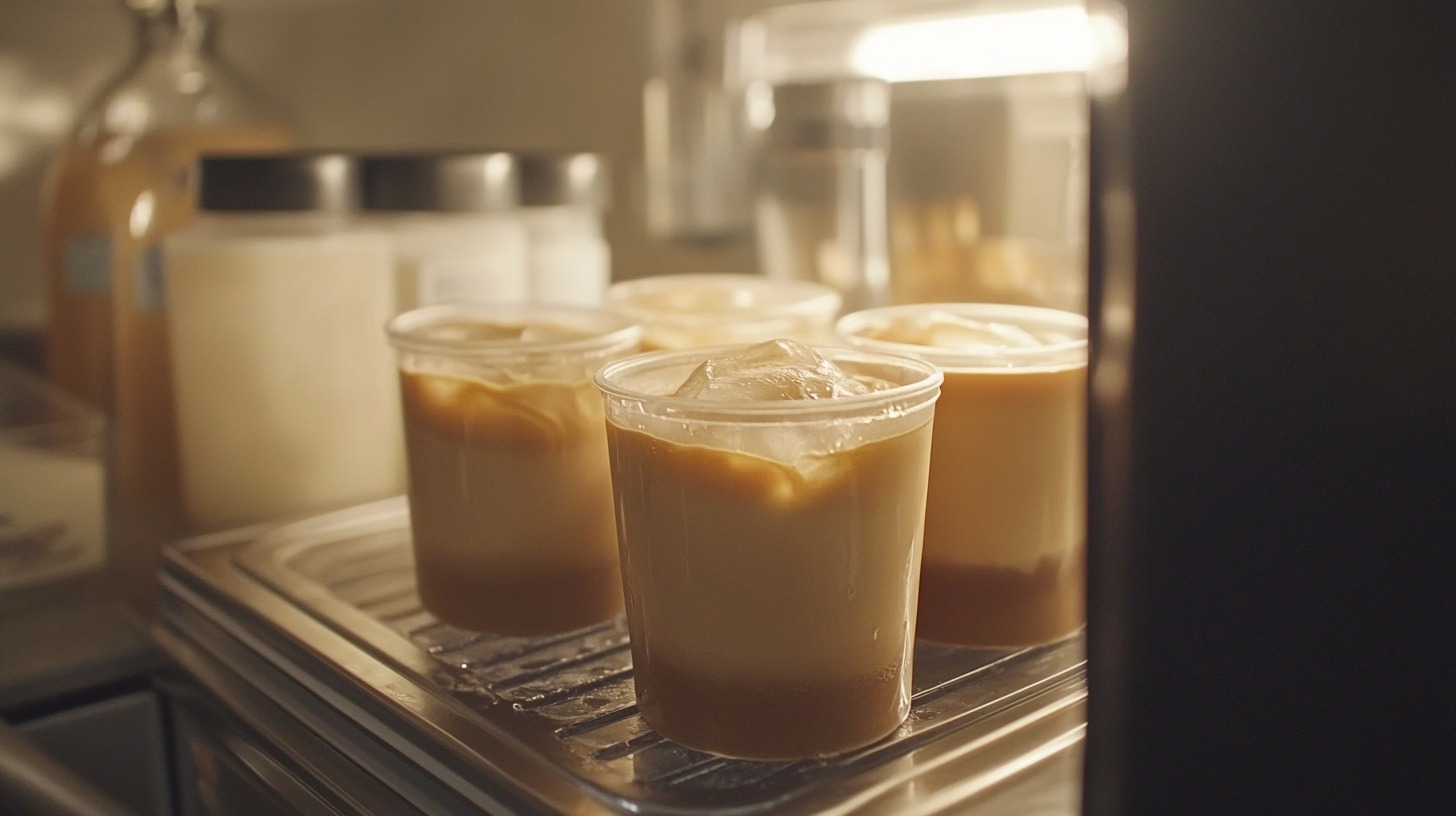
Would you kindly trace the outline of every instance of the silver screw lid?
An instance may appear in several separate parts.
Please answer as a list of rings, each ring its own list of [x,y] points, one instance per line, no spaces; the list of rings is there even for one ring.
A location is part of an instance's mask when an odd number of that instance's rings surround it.
[[[508,210],[515,207],[519,199],[519,181],[516,158],[506,151],[371,155],[359,159],[364,209],[374,211],[414,211],[459,212]]]
[[[202,155],[197,164],[197,201],[199,209],[206,211],[244,212],[307,212],[348,213],[357,210],[359,202],[359,182],[357,165],[353,155],[337,152],[293,152],[289,153],[247,155]]]
[[[605,158],[598,154],[581,152],[564,152],[560,153],[524,153],[517,156],[520,184],[520,205],[525,206],[586,206],[603,209],[607,206],[609,198],[608,166]]]

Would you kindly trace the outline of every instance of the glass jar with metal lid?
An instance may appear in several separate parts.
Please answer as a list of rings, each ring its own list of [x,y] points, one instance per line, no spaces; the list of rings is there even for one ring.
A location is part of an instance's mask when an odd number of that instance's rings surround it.
[[[383,233],[359,227],[355,221],[360,199],[357,161],[342,153],[293,153],[273,156],[203,157],[199,164],[198,220],[192,227],[169,238],[164,247],[184,501],[191,523],[203,529],[237,525],[402,493],[403,449],[398,393],[392,355],[378,330],[394,314],[394,279],[390,242]]]
[[[365,155],[359,160],[363,191],[363,222],[386,232],[394,243],[397,311],[446,302],[522,302],[530,298],[527,267],[527,231],[516,211],[520,195],[516,158],[505,151]]]

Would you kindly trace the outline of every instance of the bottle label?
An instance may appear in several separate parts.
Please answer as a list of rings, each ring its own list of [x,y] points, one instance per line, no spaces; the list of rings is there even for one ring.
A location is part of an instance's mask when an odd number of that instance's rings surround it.
[[[165,278],[161,250],[156,244],[145,248],[137,259],[133,274],[133,289],[134,307],[138,312],[151,313],[161,311],[165,306]]]
[[[525,271],[518,259],[498,259],[483,255],[463,258],[434,257],[419,263],[417,297],[421,306],[456,301],[465,302],[524,302],[528,295]]]
[[[68,292],[75,295],[105,295],[111,292],[113,272],[113,248],[110,238],[102,233],[81,233],[70,238],[66,244],[64,261],[65,283]]]

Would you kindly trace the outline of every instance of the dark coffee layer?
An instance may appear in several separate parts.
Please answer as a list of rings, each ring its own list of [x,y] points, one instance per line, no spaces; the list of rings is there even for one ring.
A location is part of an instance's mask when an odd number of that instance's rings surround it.
[[[799,683],[724,679],[700,676],[654,660],[646,673],[639,664],[636,674],[640,709],[645,720],[663,736],[688,747],[733,758],[761,760],[792,760],[840,753],[875,742],[895,731],[908,713],[908,694],[902,689],[899,665],[889,666],[872,676],[861,676],[834,683]]]
[[[615,561],[588,565],[568,564],[548,569],[523,569],[505,564],[492,568],[482,568],[475,563],[454,563],[447,557],[434,564],[419,560],[420,594],[424,608],[443,621],[467,630],[507,635],[541,635],[569,631],[608,620],[622,613],[619,567]]]
[[[1031,573],[1014,569],[994,567],[969,567],[925,560],[922,565],[916,635],[923,639],[962,645],[990,647],[1020,647],[1056,641],[1073,633],[1085,623],[1085,576],[1081,550],[1072,559],[1042,559]]]

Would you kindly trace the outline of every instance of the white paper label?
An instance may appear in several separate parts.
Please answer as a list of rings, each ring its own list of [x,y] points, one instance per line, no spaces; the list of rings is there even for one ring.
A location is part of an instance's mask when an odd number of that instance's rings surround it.
[[[64,266],[66,287],[70,293],[78,295],[106,295],[112,290],[113,262],[113,246],[109,237],[101,233],[81,233],[70,238],[65,247]]]

